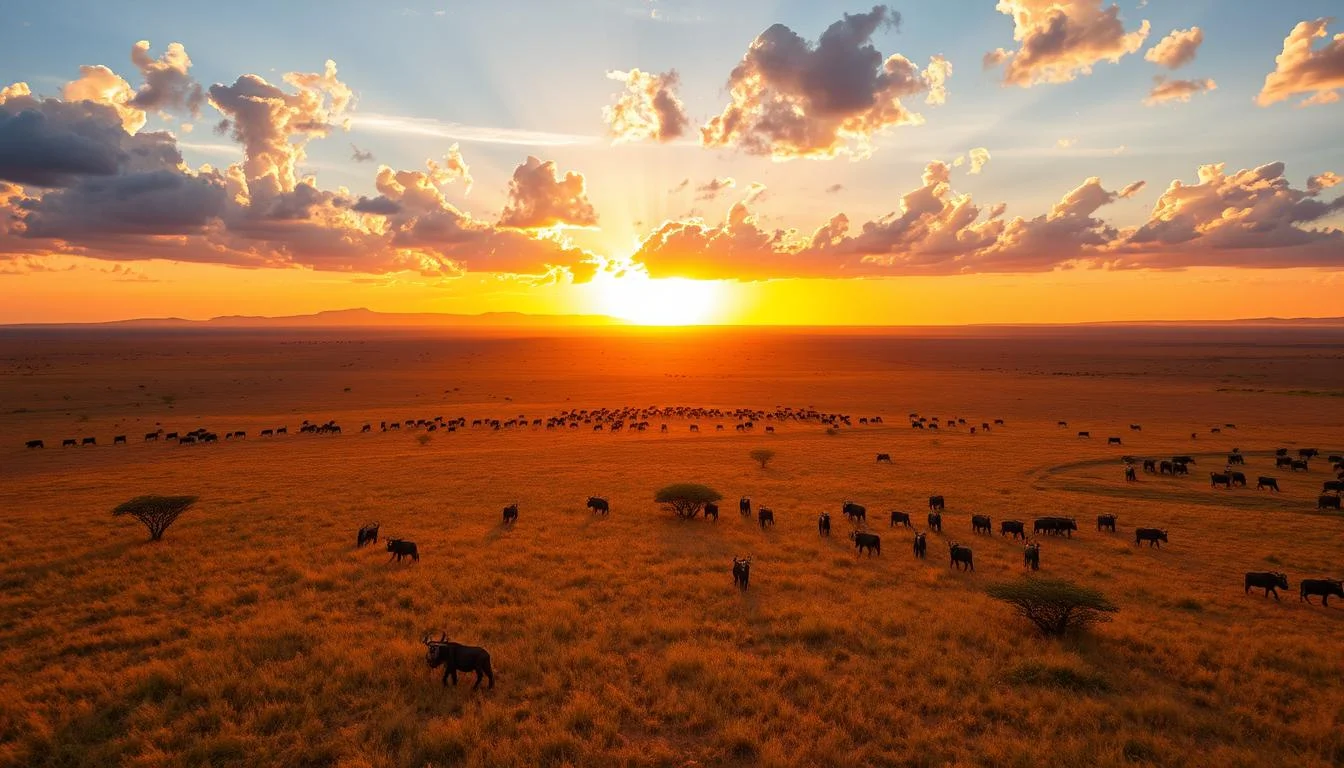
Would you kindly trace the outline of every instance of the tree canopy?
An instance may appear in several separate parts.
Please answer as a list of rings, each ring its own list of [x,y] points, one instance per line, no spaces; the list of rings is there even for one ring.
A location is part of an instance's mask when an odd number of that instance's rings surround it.
[[[194,505],[199,497],[193,496],[167,496],[147,495],[137,497],[114,508],[112,514],[117,517],[128,515],[134,517],[148,528],[151,542],[160,540],[167,529],[180,515]]]
[[[1018,613],[1032,622],[1046,635],[1062,635],[1073,629],[1083,629],[1090,625],[1111,620],[1108,614],[1118,611],[1118,607],[1103,596],[1100,591],[1063,580],[1027,576],[1014,581],[992,585],[986,589],[989,596],[1007,603],[1015,608]]]
[[[665,506],[683,518],[694,518],[706,504],[716,502],[722,499],[722,495],[713,489],[705,485],[690,483],[679,483],[666,486],[658,490],[655,495],[655,502]]]

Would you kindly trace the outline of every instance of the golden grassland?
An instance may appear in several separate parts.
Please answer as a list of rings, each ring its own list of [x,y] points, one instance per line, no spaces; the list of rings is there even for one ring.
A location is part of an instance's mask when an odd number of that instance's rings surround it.
[[[1270,470],[1275,446],[1344,450],[1344,413],[1328,399],[1276,394],[1338,386],[1340,346],[1278,337],[1241,345],[1122,339],[944,339],[689,333],[531,339],[468,339],[329,333],[295,337],[239,334],[0,338],[0,464],[5,500],[0,539],[0,764],[29,766],[1108,765],[1330,766],[1344,762],[1344,606],[1308,607],[1296,598],[1301,577],[1341,577],[1341,518],[1314,512],[1324,461],[1306,475]],[[674,420],[670,434],[467,430],[456,433],[351,434],[362,422],[396,418],[546,416],[564,408],[660,404],[815,407],[887,420],[829,435],[817,424],[781,424],[774,435],[689,430]],[[1099,588],[1122,609],[1089,635],[1047,641],[982,590],[1022,572],[1020,544],[969,532],[972,512],[1003,519],[1073,514],[1081,527],[1075,538],[1044,540],[1041,572]],[[764,531],[727,504],[719,522],[681,521],[651,503],[660,485],[696,481],[774,508],[778,525]],[[442,688],[417,641],[430,628],[491,650],[498,680],[494,691]],[[202,500],[155,544],[111,507],[141,493],[198,494]],[[912,558],[909,532],[885,527],[888,509],[910,510],[922,523],[929,493],[947,496],[944,535],[931,534],[928,561]],[[1209,489],[1206,475],[1234,445],[1249,455],[1246,475],[1277,474],[1283,494]],[[1193,476],[1122,482],[1119,456],[1197,455]],[[356,528],[376,518],[384,533],[417,541],[421,562],[389,565],[383,549],[354,549]],[[154,428],[249,430],[249,440],[191,447],[138,442]],[[881,557],[856,557],[839,504],[863,502],[884,545]],[[1008,422],[988,434],[910,430],[906,412]],[[1293,586],[1280,603],[1242,592],[1246,570],[1286,570]],[[258,440],[259,429],[336,418],[347,434]],[[963,575],[948,568],[947,541],[973,545],[977,571]],[[1171,543],[1160,550],[1133,546],[1134,526],[1168,527]],[[750,591],[732,589],[731,556],[754,556]],[[59,449],[60,438],[98,435],[100,448]],[[522,518],[512,529],[500,526],[500,507],[517,500]],[[593,493],[611,499],[608,519],[582,508]],[[1118,534],[1094,531],[1100,513],[1119,515]],[[817,537],[819,511],[832,512],[834,536]],[[777,452],[765,470],[747,456],[758,447]],[[23,450],[29,438],[45,438],[46,450]],[[128,432],[131,446],[102,446]]]

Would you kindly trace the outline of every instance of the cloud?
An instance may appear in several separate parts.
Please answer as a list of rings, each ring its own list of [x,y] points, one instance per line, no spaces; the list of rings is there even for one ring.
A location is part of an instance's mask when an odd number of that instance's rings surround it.
[[[530,155],[526,161],[515,169],[510,185],[507,200],[499,222],[501,226],[523,229],[537,229],[558,226],[588,227],[597,225],[597,215],[586,193],[586,182],[582,174],[570,170],[561,177],[554,161],[542,161]]]
[[[702,185],[696,186],[696,200],[710,200],[716,198],[720,193],[736,186],[735,180],[731,177],[725,177],[721,179],[715,178]]]
[[[745,203],[739,201],[731,207],[722,225],[709,225],[699,219],[665,222],[658,230],[646,237],[632,258],[645,267],[651,277],[685,277],[707,279],[730,279],[753,280],[793,274],[797,270],[789,268],[786,262],[793,252],[783,232],[770,233],[759,228],[754,217]]]
[[[1308,177],[1307,182],[1307,194],[1313,196],[1317,195],[1324,190],[1340,184],[1343,179],[1335,173],[1330,171],[1326,171],[1320,174]]]
[[[986,148],[980,147],[969,149],[968,153],[970,166],[968,174],[979,174],[983,168],[990,160],[990,154]]]
[[[675,194],[687,188],[690,184],[690,178],[685,178],[679,183],[670,189],[669,188],[669,193]]]
[[[838,193],[844,189],[844,185],[839,183],[835,183],[827,187],[825,190],[826,193],[831,194]]]
[[[902,99],[926,93],[926,103],[941,104],[946,96],[945,83],[952,67],[943,57],[935,56],[923,73],[911,61],[897,53],[884,59],[870,41],[877,29],[899,24],[899,14],[879,4],[868,13],[847,14],[824,31],[815,46],[781,23],[773,25],[758,36],[729,77],[730,104],[701,128],[701,143],[708,147],[736,147],[750,154],[767,155],[779,160],[804,157],[823,158],[846,152],[864,156],[871,151],[871,138],[889,127],[922,123],[923,118],[903,105]]]
[[[60,187],[72,184],[82,177],[115,175],[127,159],[129,146],[140,143],[124,130],[120,113],[111,106],[90,101],[70,102],[19,95],[0,100],[0,180],[41,187]]]
[[[629,72],[613,71],[607,73],[608,78],[625,83],[625,90],[613,105],[604,108],[603,113],[610,134],[618,142],[645,141],[668,142],[683,136],[689,125],[689,119],[676,92],[680,78],[675,69],[658,75],[631,68]]]
[[[1185,30],[1174,30],[1145,53],[1144,59],[1170,69],[1176,69],[1193,61],[1204,38],[1201,28],[1196,26]]]
[[[475,183],[469,168],[463,157],[458,143],[453,143],[445,156],[442,172],[447,180],[460,179],[464,185],[464,194],[468,194]]]
[[[201,86],[192,79],[189,73],[192,63],[183,45],[179,43],[171,43],[160,58],[154,59],[149,54],[150,42],[141,40],[132,47],[131,60],[140,71],[145,83],[129,101],[129,105],[143,111],[169,111],[184,112],[198,118],[204,101],[204,95]]]
[[[1020,46],[1013,52],[1000,48],[985,55],[984,64],[989,68],[1005,63],[1004,84],[1026,87],[1040,84],[1069,82],[1081,75],[1091,74],[1094,64],[1106,61],[1116,64],[1123,56],[1137,52],[1150,32],[1149,22],[1145,19],[1135,31],[1127,32],[1120,18],[1118,4],[1104,9],[1102,0],[999,0],[996,9],[1014,19],[1014,39]]]
[[[1074,146],[1077,142],[1077,138],[1061,138],[1056,141],[1056,147],[1062,149],[1066,149]]]
[[[359,147],[352,143],[351,144],[352,153],[351,155],[351,159],[356,162],[360,163],[373,161],[375,159],[372,151],[361,150]]]
[[[1122,199],[1129,199],[1143,189],[1146,185],[1146,181],[1142,180],[1139,180],[1128,185],[1119,192],[1118,197]]]
[[[399,135],[449,139],[463,142],[536,147],[593,145],[600,142],[600,137],[509,128],[467,125],[428,118],[364,113],[351,116],[349,124],[360,130]]]
[[[1215,90],[1217,86],[1214,80],[1208,78],[1191,80],[1169,79],[1161,75],[1154,77],[1154,84],[1144,102],[1147,106],[1152,106],[1173,101],[1184,102],[1189,102],[1192,96],[1197,94]]]
[[[1344,34],[1338,34],[1324,47],[1313,50],[1312,45],[1315,39],[1327,36],[1327,26],[1331,19],[1321,18],[1314,21],[1299,22],[1285,39],[1282,52],[1276,58],[1276,69],[1268,75],[1256,100],[1260,106],[1268,106],[1300,94],[1312,94],[1298,106],[1318,105],[1339,101],[1338,89],[1344,88]]]

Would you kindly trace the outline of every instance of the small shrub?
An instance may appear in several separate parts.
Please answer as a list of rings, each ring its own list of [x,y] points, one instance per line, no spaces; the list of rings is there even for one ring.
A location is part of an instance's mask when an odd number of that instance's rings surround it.
[[[156,496],[150,495],[135,498],[116,507],[111,513],[115,516],[132,515],[149,529],[150,541],[159,541],[169,526],[184,512],[196,503],[198,496]]]
[[[1118,607],[1109,601],[1098,590],[1057,579],[1024,577],[1015,581],[991,585],[987,590],[989,596],[1007,603],[1015,608],[1019,614],[1031,621],[1046,635],[1060,636],[1072,630],[1081,630],[1093,624],[1110,620],[1108,614],[1118,611]]]
[[[422,446],[428,445],[432,441],[432,436],[428,434],[421,434],[416,437],[417,442]]]
[[[757,449],[750,452],[750,458],[758,463],[763,470],[768,464],[775,457],[775,451],[767,449]]]
[[[655,502],[663,505],[682,518],[687,519],[695,517],[707,503],[717,502],[722,499],[722,495],[713,489],[703,485],[691,483],[679,483],[660,488],[655,495]]]

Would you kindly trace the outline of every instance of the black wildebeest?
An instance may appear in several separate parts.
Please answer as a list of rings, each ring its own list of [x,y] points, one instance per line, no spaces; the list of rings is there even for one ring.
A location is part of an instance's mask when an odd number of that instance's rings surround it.
[[[819,535],[825,536],[829,536],[831,531],[831,521],[829,513],[823,511],[818,518],[818,529]]]
[[[1322,495],[1318,497],[1318,510],[1333,509],[1341,509],[1341,497],[1336,495]]]
[[[604,515],[609,514],[610,508],[608,500],[601,497],[591,496],[587,498],[586,507],[595,513],[599,513]]]
[[[913,542],[913,553],[916,558],[922,559],[926,559],[927,546],[926,533],[920,532],[915,534]]]
[[[96,446],[97,442],[95,437],[86,437],[81,440],[81,445],[86,446]]]
[[[891,458],[889,454],[885,453],[877,453],[876,456],[876,462],[880,463],[884,462],[887,463],[891,463]]]
[[[1313,448],[1304,448],[1298,450],[1299,457],[1306,459],[1314,458],[1319,454],[1318,450]]]
[[[739,513],[745,516],[751,514],[751,500],[747,497],[741,497],[739,503]]]
[[[930,496],[928,502],[930,510],[935,511],[941,511],[945,510],[945,503],[943,495]]]
[[[1162,542],[1167,542],[1168,538],[1167,531],[1162,529],[1142,528],[1136,528],[1135,533],[1136,545],[1146,541],[1148,542],[1150,547],[1156,546],[1160,548]]]
[[[1024,548],[1024,565],[1034,571],[1039,570],[1040,560],[1040,543],[1033,542],[1028,544]]]
[[[1275,450],[1275,457],[1288,456],[1288,449],[1280,447]]]
[[[1276,468],[1291,467],[1293,463],[1293,459],[1285,455],[1276,457],[1275,464]]]
[[[361,527],[358,532],[357,537],[357,548],[371,543],[376,544],[378,540],[379,530],[380,526],[378,522],[371,522]]]
[[[260,437],[271,437],[274,435],[274,431],[271,429],[263,429],[260,433]]]
[[[1332,596],[1344,599],[1344,581],[1327,579],[1303,579],[1300,584],[1300,601],[1304,600],[1311,605],[1311,596],[1320,596],[1322,600],[1322,605],[1328,607],[1328,599]]]
[[[1137,424],[1130,424],[1128,428],[1132,431],[1141,431],[1142,429],[1141,425]]]
[[[734,557],[732,570],[734,583],[736,587],[742,590],[748,589],[751,557],[741,558]]]
[[[775,522],[774,513],[770,508],[764,507],[760,507],[758,511],[758,521],[761,528],[763,529],[768,525],[773,526]]]
[[[974,533],[991,533],[992,529],[991,521],[989,515],[973,515],[971,519],[972,527]]]
[[[875,534],[867,533],[856,531],[851,531],[850,535],[850,539],[855,542],[856,548],[856,553],[861,553],[866,550],[870,556],[875,553],[879,555],[881,550],[880,537]]]
[[[866,507],[847,500],[842,503],[842,513],[854,523],[866,523]]]
[[[62,443],[62,447],[77,447],[79,442],[75,439],[63,439]]]
[[[148,442],[151,441],[157,441],[162,433],[162,430],[155,430],[157,431],[146,433],[144,436],[144,441]]]
[[[1174,477],[1175,471],[1175,466],[1171,461],[1162,460],[1159,466],[1160,474],[1172,474]]]
[[[440,639],[433,641],[428,633],[422,638],[422,642],[427,648],[426,662],[431,669],[444,666],[442,682],[445,687],[450,678],[455,686],[458,681],[457,672],[476,673],[476,680],[472,690],[479,689],[483,678],[488,679],[488,688],[494,688],[494,678],[490,656],[484,648],[464,645],[446,640],[446,633],[441,633]]]
[[[396,539],[388,539],[386,547],[388,552],[392,553],[392,557],[388,559],[390,563],[393,558],[400,563],[404,557],[409,556],[414,562],[418,562],[419,557],[417,548],[415,542],[406,540]]]
[[[26,448],[31,449],[37,449],[44,448],[44,442],[39,439],[35,440],[30,440],[26,442]]]
[[[974,570],[973,557],[971,548],[957,543],[950,543],[950,566],[958,568],[958,570]]]
[[[1344,462],[1344,456],[1336,454],[1332,454],[1328,456],[1327,461],[1332,464]]]
[[[1097,530],[1109,529],[1113,534],[1115,531],[1116,519],[1116,515],[1112,514],[1097,515]]]
[[[1080,438],[1090,438],[1090,431],[1079,431],[1076,435]]]
[[[1122,441],[1120,437],[1113,436],[1108,438],[1108,445],[1121,445]]]
[[[1142,464],[1144,473],[1157,473],[1157,464],[1155,460],[1148,459],[1144,459]]]
[[[516,502],[503,508],[502,515],[502,523],[505,525],[510,525],[516,523],[518,519],[518,506]]]
[[[1059,420],[1057,423],[1058,427],[1063,428],[1068,426],[1068,422],[1064,420]]]
[[[941,532],[942,522],[941,513],[937,512],[931,512],[928,514],[927,521],[930,529],[937,532]]]
[[[1221,486],[1225,488],[1231,488],[1231,479],[1229,475],[1225,473],[1210,473],[1211,481],[1211,487],[1215,487]]]
[[[1322,493],[1327,493],[1331,492],[1338,493],[1344,492],[1344,481],[1338,480],[1331,481],[1325,481],[1323,484]]]
[[[717,504],[712,502],[710,503],[706,503],[703,509],[705,518],[708,519],[712,517],[717,522],[719,515],[719,508]]]
[[[1173,456],[1172,459],[1173,463],[1180,464],[1198,464],[1193,457],[1186,455],[1184,456]]]
[[[122,444],[127,444],[127,439],[126,435],[118,435],[113,437],[113,445]]]
[[[1127,465],[1124,470],[1124,474],[1126,482],[1137,482],[1137,477],[1135,469],[1132,465]]]
[[[1263,476],[1259,476],[1256,488],[1258,490],[1262,490],[1267,488],[1278,493],[1279,489],[1277,482],[1277,479],[1273,477]]]
[[[1051,534],[1063,534],[1071,538],[1071,533],[1077,529],[1076,519],[1067,517],[1044,517],[1034,520],[1033,532],[1038,534],[1043,532]]]
[[[1173,475],[1188,475],[1189,471],[1188,464],[1180,462],[1175,462],[1173,465]]]
[[[890,512],[890,527],[893,527],[898,524],[901,524],[908,528],[912,528],[910,516],[909,512],[903,512],[894,510]]]
[[[1244,457],[1239,453],[1233,453],[1228,455],[1227,460],[1227,465],[1245,465]]]
[[[1239,471],[1230,471],[1226,473],[1229,475],[1230,481],[1232,486],[1238,486],[1245,487],[1247,484],[1247,480],[1245,474]]]
[[[1277,601],[1279,600],[1278,589],[1290,589],[1286,574],[1279,572],[1247,572],[1245,576],[1245,586],[1244,593],[1249,593],[1250,588],[1264,588],[1266,598],[1272,593]]]
[[[1014,539],[1020,538],[1025,539],[1025,529],[1023,521],[1011,520],[1001,521],[1000,527],[1001,537],[1010,534],[1014,535]]]
[[[1290,465],[1290,469],[1293,471],[1309,471],[1309,464],[1307,460],[1291,460]]]

